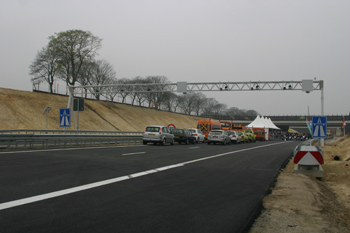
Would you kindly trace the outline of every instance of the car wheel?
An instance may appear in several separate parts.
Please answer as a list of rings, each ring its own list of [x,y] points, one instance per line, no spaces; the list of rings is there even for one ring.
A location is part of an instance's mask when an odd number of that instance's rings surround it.
[[[207,144],[210,145],[210,142],[208,140]]]
[[[162,145],[165,146],[166,144],[166,140],[167,139],[163,138]]]
[[[175,141],[173,137],[171,144],[172,145],[176,144],[175,143]]]
[[[146,145],[148,143],[144,141],[143,140],[143,145]]]

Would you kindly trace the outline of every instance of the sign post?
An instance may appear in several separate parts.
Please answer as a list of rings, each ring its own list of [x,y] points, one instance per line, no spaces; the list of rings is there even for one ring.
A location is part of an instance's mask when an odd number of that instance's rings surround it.
[[[46,131],[48,128],[48,114],[51,109],[51,107],[45,107],[44,112],[43,110],[43,114],[46,114]]]
[[[80,111],[84,111],[84,108],[85,104],[84,99],[79,98],[77,99],[73,99],[73,111],[77,111],[77,124],[76,129],[78,134],[79,128],[79,113]]]

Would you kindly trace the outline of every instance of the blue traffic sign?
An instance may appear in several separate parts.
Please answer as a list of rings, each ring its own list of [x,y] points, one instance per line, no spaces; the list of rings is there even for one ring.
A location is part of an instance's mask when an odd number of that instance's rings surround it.
[[[60,111],[60,117],[59,121],[60,123],[60,127],[71,127],[71,120],[70,122],[71,117],[70,110],[72,109],[68,108],[61,108]]]
[[[312,119],[312,138],[327,138],[327,117],[325,116],[313,116]]]

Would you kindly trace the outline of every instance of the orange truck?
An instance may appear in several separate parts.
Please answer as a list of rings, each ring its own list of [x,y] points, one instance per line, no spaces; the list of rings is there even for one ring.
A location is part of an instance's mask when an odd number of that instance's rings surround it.
[[[208,139],[208,134],[209,136],[210,131],[215,130],[221,130],[221,123],[218,121],[213,120],[209,119],[210,120],[199,120],[197,124],[197,129],[199,129],[205,134],[205,138]]]
[[[242,124],[233,124],[232,126],[232,130],[237,131],[242,131],[246,130],[246,127],[241,125]]]
[[[231,121],[221,120],[219,120],[219,121],[221,125],[221,129],[224,130],[233,130],[232,127],[233,125]]]
[[[265,128],[253,128],[253,130],[256,136],[256,140],[265,141],[266,139],[265,140],[265,135],[266,133]]]

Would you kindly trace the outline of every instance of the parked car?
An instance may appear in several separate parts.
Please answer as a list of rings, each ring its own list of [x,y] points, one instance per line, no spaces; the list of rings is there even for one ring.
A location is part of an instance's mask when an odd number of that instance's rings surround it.
[[[174,128],[171,133],[174,135],[174,140],[180,144],[182,143],[189,144],[190,142],[194,144],[196,141],[195,137],[192,134],[190,130],[184,129],[180,129]]]
[[[241,138],[238,133],[237,131],[228,131],[228,135],[230,136],[231,142],[234,142],[236,144],[240,144],[241,142]]]
[[[246,135],[247,135],[250,142],[256,142],[256,137],[255,133],[251,130],[246,130],[244,131]]]
[[[240,135],[241,141],[242,143],[246,143],[249,142],[248,136],[243,132],[242,131],[238,131],[239,137]]]
[[[204,142],[206,138],[205,137],[205,136],[201,130],[199,129],[192,128],[188,129],[193,135],[195,138],[196,143],[200,142]]]
[[[208,142],[207,140],[208,145],[212,143],[217,144],[215,143],[220,143],[224,145],[229,144],[231,144],[231,140],[229,136],[227,131],[225,130],[213,130],[209,133],[208,138]]]
[[[169,144],[174,145],[174,135],[172,134],[171,133],[169,128],[165,126],[155,125],[150,125],[152,126],[147,126],[144,132],[143,133],[143,144],[145,145],[150,142],[154,143],[155,144],[159,143],[163,145],[167,144],[165,143],[171,143]]]

